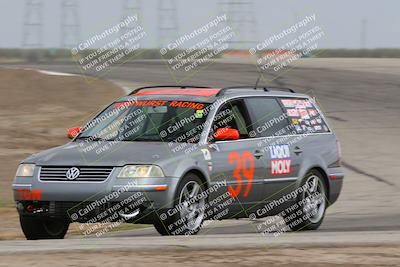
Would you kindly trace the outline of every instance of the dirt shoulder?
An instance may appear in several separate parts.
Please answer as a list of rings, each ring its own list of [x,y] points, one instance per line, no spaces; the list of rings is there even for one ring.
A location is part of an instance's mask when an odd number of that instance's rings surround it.
[[[90,79],[80,76],[66,76],[48,75],[31,70],[0,69],[0,194],[0,239],[6,239],[22,237],[19,228],[18,217],[13,207],[11,186],[15,172],[20,161],[33,153],[69,142],[66,135],[68,128],[80,126],[105,105],[123,95],[123,91],[115,85],[107,81],[96,79]]]
[[[194,251],[182,250],[149,252],[115,251],[76,252],[60,253],[20,253],[18,255],[0,255],[0,267],[4,263],[8,264],[3,266],[39,266],[44,267],[57,265],[58,266],[98,266],[99,264],[107,266],[156,266],[159,264],[165,267],[171,266],[199,266],[203,267],[208,266],[286,266],[323,266],[328,267],[339,266],[399,266],[400,262],[400,247],[396,246],[387,246],[383,247],[355,247],[309,248],[305,249],[293,248],[238,249],[226,250],[206,250]]]

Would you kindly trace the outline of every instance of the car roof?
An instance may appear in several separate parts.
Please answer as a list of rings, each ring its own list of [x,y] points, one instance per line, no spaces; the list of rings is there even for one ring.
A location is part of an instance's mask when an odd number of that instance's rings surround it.
[[[131,101],[132,97],[140,97],[140,99],[159,100],[167,100],[172,101],[176,100],[181,101],[188,101],[210,103],[215,102],[218,98],[223,97],[257,96],[269,96],[292,97],[299,97],[304,98],[309,96],[303,94],[295,93],[294,89],[279,87],[266,87],[268,86],[254,88],[254,86],[240,86],[219,88],[215,88],[199,86],[175,85],[165,85],[159,86],[142,87],[134,90],[129,94],[121,99],[119,101]]]
[[[185,95],[192,96],[207,97],[211,97],[216,95],[222,89],[218,88],[192,88],[188,89],[182,88],[155,88],[151,89],[147,89],[141,90],[133,94],[136,96],[160,95]]]

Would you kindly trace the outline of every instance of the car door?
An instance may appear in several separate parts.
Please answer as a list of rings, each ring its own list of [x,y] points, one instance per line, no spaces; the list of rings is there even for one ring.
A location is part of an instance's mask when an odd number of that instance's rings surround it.
[[[226,185],[213,195],[216,197],[228,192],[233,200],[232,206],[240,210],[245,211],[250,207],[254,205],[262,199],[263,183],[265,176],[265,170],[262,158],[264,153],[257,149],[257,141],[251,138],[250,135],[252,128],[247,109],[242,99],[236,99],[227,102],[220,107],[216,114],[211,127],[209,148],[211,156],[211,167],[210,175],[212,183],[222,182],[226,181]],[[230,128],[239,130],[239,140],[234,140],[218,141],[214,140],[213,136],[216,130],[222,128]]]
[[[254,131],[253,135],[259,140],[257,149],[264,152],[264,164],[265,176],[263,184],[263,202],[270,202],[274,200],[278,200],[296,188],[296,181],[303,155],[300,150],[302,145],[298,142],[294,142],[296,135],[293,135],[293,128],[284,109],[280,100],[274,97],[253,97],[245,99],[252,119]]]

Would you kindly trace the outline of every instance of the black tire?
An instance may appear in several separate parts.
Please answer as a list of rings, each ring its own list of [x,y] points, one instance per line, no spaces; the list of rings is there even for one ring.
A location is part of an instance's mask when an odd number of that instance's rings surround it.
[[[198,213],[195,221],[192,225],[182,214],[184,210],[182,202],[182,194],[184,194],[183,190],[188,187],[190,191],[190,185],[194,189],[196,183],[199,186],[197,195],[198,195],[205,190],[205,186],[202,180],[196,175],[192,173],[189,173],[183,177],[178,186],[175,197],[174,204],[174,208],[168,210],[158,211],[157,212],[155,220],[153,224],[158,233],[164,236],[167,235],[193,235],[197,234],[200,230],[202,226],[204,220],[205,214],[205,203],[207,203],[207,198],[199,198],[198,212],[192,210],[193,214]],[[193,193],[192,191],[187,193]],[[189,206],[187,209],[191,208]]]
[[[37,218],[26,216],[20,216],[20,224],[23,232],[27,240],[48,239],[63,239],[68,230],[70,222],[64,220],[48,218]]]
[[[327,196],[326,198],[327,187],[324,180],[322,174],[316,170],[312,170],[306,174],[302,181],[301,186],[305,186],[307,182],[312,185],[315,178],[318,182],[316,187],[314,186],[318,193],[309,193],[312,191],[306,190],[298,194],[296,201],[295,208],[292,212],[286,213],[284,217],[287,227],[294,231],[315,230],[319,228],[322,223],[325,216],[325,212],[327,207]],[[316,196],[315,198],[311,196]]]

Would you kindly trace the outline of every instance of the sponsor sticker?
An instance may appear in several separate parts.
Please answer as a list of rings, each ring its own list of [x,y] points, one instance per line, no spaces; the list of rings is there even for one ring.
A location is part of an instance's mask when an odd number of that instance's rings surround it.
[[[143,101],[125,102],[121,102],[115,103],[113,107],[117,109],[120,108],[124,108],[136,106],[147,107],[151,106],[154,107],[167,105],[165,104],[169,101],[166,101],[151,100],[149,101]]]
[[[180,101],[172,101],[169,105],[170,107],[179,108],[198,109],[202,109],[206,106],[203,104],[194,102]]]
[[[314,117],[317,116],[317,111],[314,109],[309,109],[308,111],[309,115]]]
[[[211,160],[211,154],[209,150],[207,149],[201,149],[202,153],[203,153],[204,159],[208,161]]]
[[[286,175],[291,173],[291,160],[289,159],[285,159],[281,160],[271,160],[271,174],[274,176]]]
[[[204,110],[203,109],[200,109],[196,110],[195,114],[195,118],[200,119],[204,117]]]
[[[299,125],[299,119],[295,118],[292,118],[291,120],[293,125]]]
[[[322,130],[322,126],[318,125],[315,125],[314,128],[316,131],[321,131]]]
[[[297,100],[296,104],[296,108],[298,109],[302,109],[306,108],[306,106],[303,100]]]
[[[304,103],[305,107],[310,108],[312,107],[312,103],[308,100],[305,100]]]
[[[281,101],[284,106],[287,107],[294,107],[295,105],[294,100],[290,99],[282,99]]]
[[[208,162],[208,171],[211,172],[212,172],[213,168],[213,166],[212,162]]]
[[[280,145],[275,145],[269,146],[269,150],[271,159],[276,159],[289,158],[290,156],[290,152],[289,145],[287,144],[282,144]]]
[[[31,190],[25,189],[19,189],[15,190],[19,193],[19,196],[20,200],[29,201],[41,201],[42,199],[42,195],[43,191],[38,189]]]
[[[299,112],[302,119],[309,119],[310,117],[306,109],[300,109]]]
[[[199,110],[203,110],[205,106],[204,104],[200,103],[184,101],[171,101],[171,102],[160,100],[137,100],[139,101],[129,102],[121,102],[115,103],[113,107],[116,108],[121,108],[134,107],[132,106],[139,107],[150,107],[167,106],[175,108],[183,108]]]
[[[271,159],[271,175],[275,176],[284,175],[290,174],[291,170],[291,165],[290,152],[289,145],[287,144],[283,144],[281,145],[277,145],[269,146],[269,150]]]
[[[299,115],[299,114],[298,110],[294,109],[287,109],[287,112],[288,116],[293,117],[298,117]]]
[[[211,144],[210,143],[209,148],[211,148],[218,152],[220,151],[220,149],[218,145],[219,144]]]

